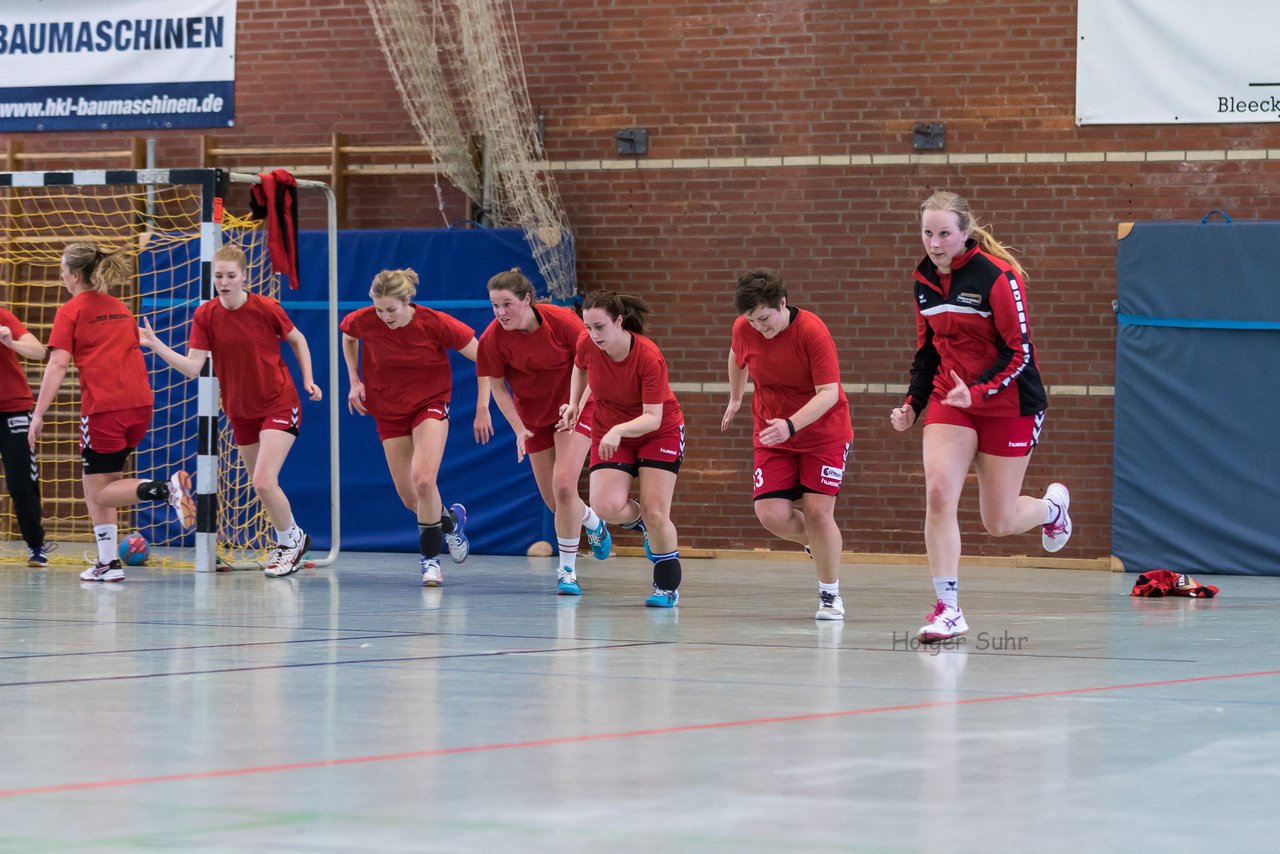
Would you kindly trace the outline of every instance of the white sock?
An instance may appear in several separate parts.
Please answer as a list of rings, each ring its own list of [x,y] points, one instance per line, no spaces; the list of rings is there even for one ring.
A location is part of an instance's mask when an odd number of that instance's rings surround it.
[[[573,571],[576,566],[576,561],[579,545],[579,537],[563,538],[557,537],[557,541],[559,552],[561,567]]]
[[[1046,517],[1043,524],[1051,524],[1057,521],[1061,513],[1061,507],[1045,497],[1043,500],[1046,506]]]
[[[118,558],[117,546],[118,528],[117,524],[94,525],[94,531],[97,544],[99,565],[105,565]]]
[[[301,541],[302,530],[294,523],[287,530],[276,529],[276,536],[278,545],[286,547],[293,547],[298,545]]]
[[[590,505],[584,504],[584,513],[582,519],[582,524],[585,529],[593,531],[599,528],[601,520]]]
[[[839,596],[839,580],[830,584],[822,582],[819,582],[820,593],[825,592],[830,593],[836,596]]]
[[[933,582],[937,598],[952,609],[959,610],[958,601],[958,577],[933,577]]]

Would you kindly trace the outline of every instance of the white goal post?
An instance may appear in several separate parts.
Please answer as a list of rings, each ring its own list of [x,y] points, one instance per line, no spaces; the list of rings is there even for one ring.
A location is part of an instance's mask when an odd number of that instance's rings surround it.
[[[214,296],[211,271],[213,254],[223,242],[224,206],[232,186],[259,183],[258,176],[211,168],[184,169],[118,169],[58,171],[0,172],[0,212],[5,218],[0,244],[3,249],[2,267],[11,292],[27,292],[44,285],[32,271],[48,277],[51,264],[54,270],[63,245],[74,240],[99,239],[100,234],[119,244],[137,238],[139,247],[146,246],[153,225],[151,205],[159,188],[181,188],[184,211],[180,221],[187,242],[198,242],[199,294],[177,295],[176,300],[186,304],[206,302]],[[194,564],[196,572],[215,572],[218,568],[219,506],[219,401],[214,358],[207,360],[197,383],[193,432],[183,425],[181,445],[194,439],[197,499]],[[326,202],[328,261],[328,387],[330,431],[330,550],[325,556],[312,559],[317,566],[330,566],[337,558],[340,542],[339,395],[337,257],[337,204],[332,188],[321,181],[297,180],[298,190],[323,192]],[[60,199],[68,198],[95,203],[114,192],[112,209],[87,207],[80,223]],[[25,225],[39,220],[40,230],[27,233]],[[135,292],[135,300],[146,296]]]

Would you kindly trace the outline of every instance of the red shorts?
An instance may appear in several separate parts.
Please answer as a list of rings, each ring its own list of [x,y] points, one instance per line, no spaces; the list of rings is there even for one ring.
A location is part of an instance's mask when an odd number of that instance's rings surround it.
[[[547,450],[554,446],[554,438],[556,431],[555,425],[533,428],[526,427],[533,435],[526,440],[525,445],[526,454],[532,454]],[[574,431],[589,438],[592,437],[591,423],[594,410],[594,403],[591,399],[587,403],[579,417]]]
[[[246,419],[228,418],[232,429],[234,440],[237,446],[256,445],[260,440],[260,433],[264,430],[277,430],[298,436],[300,424],[300,407],[278,412],[265,417]]]
[[[599,443],[604,433],[593,437],[590,455],[589,471],[598,467],[615,468],[630,472],[634,477],[640,466],[646,465],[671,471],[678,472],[683,459],[685,447],[684,424],[665,430],[660,430],[641,437],[623,439],[613,457],[606,462],[599,457]]]
[[[413,414],[394,417],[374,416],[377,430],[380,441],[411,436],[413,431],[418,425],[427,420],[436,420],[445,421],[449,419],[449,402],[443,398],[428,402]]]
[[[151,421],[153,407],[148,405],[126,409],[101,412],[81,417],[81,451],[87,450],[103,454],[112,453],[127,449],[135,449],[145,436]]]
[[[1038,442],[1044,419],[1044,412],[1023,416],[992,416],[972,415],[968,410],[942,404],[935,400],[926,408],[924,424],[948,424],[972,429],[978,434],[978,451],[991,456],[1016,457],[1029,455]]]
[[[838,442],[821,449],[800,452],[774,447],[759,447],[754,450],[753,498],[783,498],[796,501],[804,491],[833,496],[839,493],[850,443]]]

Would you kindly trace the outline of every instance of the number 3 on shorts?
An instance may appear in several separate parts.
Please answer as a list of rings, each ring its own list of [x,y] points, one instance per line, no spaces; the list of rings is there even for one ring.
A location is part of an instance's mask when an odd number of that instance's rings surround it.
[[[756,468],[754,472],[754,487],[758,489],[763,486],[763,473],[762,468]]]

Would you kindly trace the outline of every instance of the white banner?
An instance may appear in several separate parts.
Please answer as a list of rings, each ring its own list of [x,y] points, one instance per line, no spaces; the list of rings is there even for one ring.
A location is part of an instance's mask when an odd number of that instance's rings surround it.
[[[0,3],[0,131],[225,127],[234,123],[236,0],[59,0],[41,3]]]
[[[1078,0],[1076,106],[1077,124],[1156,124],[1268,122],[1280,120],[1280,42],[1274,34],[1280,15],[1276,0]]]

